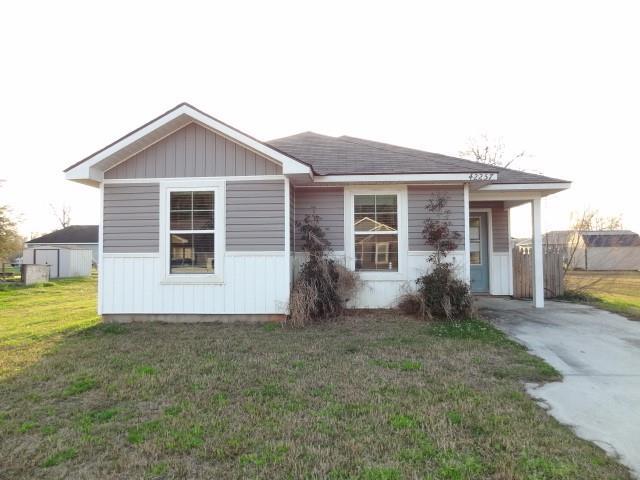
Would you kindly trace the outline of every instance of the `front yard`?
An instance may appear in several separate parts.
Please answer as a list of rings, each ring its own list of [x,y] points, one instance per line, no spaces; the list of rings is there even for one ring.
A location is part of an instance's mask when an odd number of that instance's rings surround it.
[[[95,284],[93,279],[55,282],[48,286],[0,291],[0,478],[279,478],[446,479],[491,478],[500,479],[629,478],[627,470],[553,420],[524,393],[522,381],[557,380],[557,372],[482,322],[470,322],[461,326],[428,324],[387,312],[358,315],[330,325],[290,331],[277,325],[210,324],[198,325],[135,324],[122,326],[101,324],[94,312]]]

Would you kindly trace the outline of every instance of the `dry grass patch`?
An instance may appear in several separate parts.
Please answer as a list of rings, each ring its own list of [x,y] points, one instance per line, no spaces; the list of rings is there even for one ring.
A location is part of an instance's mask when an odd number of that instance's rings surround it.
[[[565,299],[582,303],[587,303],[628,317],[634,320],[640,320],[640,272],[624,271],[604,271],[600,272],[580,271],[572,271],[566,273],[565,280],[567,291]]]
[[[456,479],[487,478],[583,479],[629,478],[626,469],[552,419],[523,392],[522,381],[554,380],[558,373],[482,322],[432,325],[386,312],[344,318],[334,323],[299,330],[240,324],[182,325],[141,324],[101,325],[88,318],[89,327],[57,337],[57,345],[35,361],[10,360],[23,367],[0,382],[0,469],[7,478],[270,478],[396,479],[409,478]],[[30,354],[31,350],[12,349],[10,355]]]

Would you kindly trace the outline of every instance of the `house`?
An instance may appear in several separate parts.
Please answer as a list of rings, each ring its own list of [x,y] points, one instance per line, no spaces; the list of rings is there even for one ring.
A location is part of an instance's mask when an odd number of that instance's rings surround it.
[[[98,265],[99,259],[99,225],[72,225],[67,227],[30,240],[25,242],[25,246],[32,249],[49,248],[80,249],[87,249],[92,251],[92,261],[94,265]]]
[[[573,269],[592,270],[640,270],[640,237],[637,233],[627,230],[593,231],[552,231],[545,234],[544,239],[545,244],[564,249],[566,260]]]
[[[187,104],[179,105],[65,170],[68,179],[101,189],[99,312],[111,320],[159,319],[180,321],[241,318],[268,318],[285,314],[295,268],[304,254],[294,224],[308,213],[317,212],[337,258],[359,272],[365,288],[352,301],[353,307],[372,308],[393,306],[400,292],[427,268],[427,251],[420,233],[426,216],[425,203],[437,193],[447,195],[450,221],[462,237],[452,257],[460,277],[471,282],[473,292],[507,296],[512,290],[509,238],[509,208],[531,202],[535,258],[535,306],[543,307],[541,213],[541,198],[568,188],[570,184],[563,180],[487,165],[457,158],[347,136],[333,137],[307,132],[267,142],[260,141]]]

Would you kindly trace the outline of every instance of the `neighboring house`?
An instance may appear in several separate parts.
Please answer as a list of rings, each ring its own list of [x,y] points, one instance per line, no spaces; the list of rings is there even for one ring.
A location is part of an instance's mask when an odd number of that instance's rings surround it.
[[[181,104],[67,169],[66,178],[101,189],[99,312],[107,316],[122,315],[121,319],[205,320],[240,315],[244,318],[285,314],[293,275],[304,253],[294,225],[307,214],[317,212],[336,257],[359,272],[365,286],[350,305],[363,308],[392,307],[401,291],[427,269],[427,250],[420,231],[427,216],[426,203],[435,193],[447,194],[452,226],[461,236],[458,248],[451,256],[460,277],[470,282],[474,292],[508,296],[512,291],[509,222],[509,208],[531,201],[535,246],[535,306],[543,306],[541,221],[541,197],[569,188],[566,181],[483,164],[457,158],[350,137],[331,137],[308,132],[268,142],[259,141],[187,104]]]
[[[99,225],[72,225],[70,226],[30,240],[24,243],[27,248],[36,248],[49,247],[73,249],[87,249],[92,251],[92,261],[96,266],[99,261]]]
[[[640,236],[636,233],[626,230],[613,230],[609,231],[556,231],[548,232],[544,237],[544,242],[549,245],[564,249],[566,260],[573,269],[594,270],[640,270]]]

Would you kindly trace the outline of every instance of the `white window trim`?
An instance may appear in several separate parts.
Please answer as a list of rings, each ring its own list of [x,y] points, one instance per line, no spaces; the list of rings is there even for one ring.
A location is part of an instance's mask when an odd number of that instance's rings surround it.
[[[354,195],[381,195],[390,194],[397,195],[398,201],[398,224],[397,228],[398,242],[398,271],[393,272],[385,271],[357,271],[362,280],[389,281],[407,280],[408,263],[407,259],[408,253],[408,198],[406,185],[353,185],[345,188],[344,201],[345,261],[348,268],[355,271],[355,234],[353,222],[354,214]],[[379,232],[383,234],[387,232]]]
[[[226,203],[225,181],[209,181],[177,182],[160,182],[160,258],[162,265],[160,282],[166,284],[223,284],[223,275],[225,252],[226,237],[225,233]],[[214,240],[214,274],[178,274],[170,272],[170,193],[177,191],[215,191],[214,222],[215,235]]]

